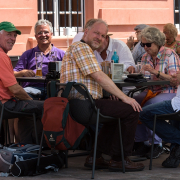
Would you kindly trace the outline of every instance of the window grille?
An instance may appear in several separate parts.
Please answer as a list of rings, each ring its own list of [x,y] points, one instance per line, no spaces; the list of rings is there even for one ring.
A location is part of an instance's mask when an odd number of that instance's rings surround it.
[[[180,0],[174,0],[174,24],[178,30],[179,33],[180,31]]]
[[[53,28],[53,35],[56,36],[62,36],[63,34],[63,28],[70,27],[72,28],[72,31],[73,35],[74,35],[80,31],[83,31],[84,23],[85,19],[84,6],[85,0],[38,0],[38,20],[41,19],[45,19],[49,20],[52,24]]]

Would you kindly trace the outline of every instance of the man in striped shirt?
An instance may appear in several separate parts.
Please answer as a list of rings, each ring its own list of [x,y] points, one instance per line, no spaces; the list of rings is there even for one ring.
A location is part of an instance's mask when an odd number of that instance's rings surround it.
[[[124,153],[125,165],[126,171],[136,171],[145,169],[143,163],[135,163],[129,160],[128,156],[130,156],[133,147],[134,139],[135,132],[138,119],[139,113],[141,109],[140,105],[133,99],[125,95],[113,82],[107,75],[102,72],[99,66],[93,51],[99,48],[104,43],[108,30],[108,25],[103,20],[99,19],[92,19],[88,26],[84,31],[84,35],[81,41],[72,44],[67,50],[64,57],[62,62],[60,82],[62,83],[66,83],[70,81],[79,82],[85,84],[93,98],[97,107],[103,115],[121,118],[122,122],[122,134]],[[122,163],[119,140],[119,131],[118,127],[117,122],[113,123],[104,124],[98,136],[97,150],[96,163],[96,168],[108,168],[112,171],[122,171]],[[121,99],[118,101],[102,99],[102,89],[103,89]],[[86,159],[85,164],[86,167],[92,167],[93,159],[93,155],[94,151],[92,150],[90,154]],[[78,92],[73,89],[70,94],[70,98],[82,98]],[[102,156],[102,152],[111,156],[110,162],[106,162]]]

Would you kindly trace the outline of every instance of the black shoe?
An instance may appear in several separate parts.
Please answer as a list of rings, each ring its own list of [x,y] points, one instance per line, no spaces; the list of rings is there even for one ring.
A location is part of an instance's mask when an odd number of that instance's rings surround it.
[[[180,145],[177,145],[171,150],[170,155],[162,164],[163,167],[170,168],[175,168],[179,166],[180,162]]]
[[[156,159],[157,158],[164,152],[163,147],[161,147],[157,144],[154,145],[153,154],[153,159]],[[151,147],[149,151],[146,155],[146,156],[149,160],[150,159],[151,153]]]
[[[144,145],[144,142],[134,142],[133,149],[133,151],[136,151],[140,146]]]
[[[147,146],[143,144],[137,148],[137,150],[132,152],[132,156],[134,156],[145,157],[146,155],[149,151],[150,150],[150,146]]]

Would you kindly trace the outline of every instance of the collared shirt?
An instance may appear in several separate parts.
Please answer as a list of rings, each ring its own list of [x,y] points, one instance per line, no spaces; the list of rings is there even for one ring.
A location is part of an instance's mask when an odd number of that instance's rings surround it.
[[[178,55],[172,49],[162,46],[159,51],[156,57],[155,64],[153,64],[153,61],[150,55],[146,53],[142,58],[141,65],[142,67],[145,63],[146,65],[148,64],[155,69],[165,74],[172,75],[176,73],[179,69],[180,61]],[[155,92],[159,91],[165,93],[175,93],[176,91],[176,87],[171,87],[170,85],[166,85],[164,86],[151,86],[150,89]],[[148,75],[149,73],[148,71],[144,71],[144,75]],[[157,79],[154,75],[153,78],[154,80],[158,80]],[[155,65],[155,68],[154,67]]]
[[[177,53],[177,48],[180,48],[180,41],[175,41],[177,42],[173,45],[174,46],[168,47],[172,49]]]
[[[180,109],[180,85],[178,85],[177,93],[175,97],[171,100],[171,104],[174,110],[175,111],[179,111]]]
[[[115,39],[111,39],[109,36],[109,45],[106,51],[107,55],[107,57],[105,61],[111,61],[112,56],[114,53],[115,48],[117,52],[117,54],[119,57],[119,63],[125,64],[124,65],[124,71],[126,71],[129,66],[134,66],[135,68],[135,64],[133,59],[132,54],[130,50],[126,44],[122,41]],[[99,64],[104,61],[101,57],[99,53],[100,52],[94,51],[94,53],[96,57]],[[101,68],[101,65],[100,66]]]
[[[60,80],[61,83],[74,82],[79,82],[84,84],[88,89],[93,98],[93,99],[97,99],[102,98],[102,90],[101,86],[89,75],[95,72],[101,71],[101,70],[94,54],[90,46],[85,43],[79,41],[74,43],[67,49],[62,62]],[[83,98],[79,94],[74,88],[70,93],[70,98]]]
[[[31,49],[24,52],[18,61],[16,67],[15,66],[14,71],[18,71],[17,72],[22,70],[25,69],[33,70],[36,74],[36,67],[35,56],[35,52],[41,52],[38,46],[35,46],[37,47]],[[49,53],[45,55],[43,54],[42,72],[43,76],[45,76],[48,72],[48,64],[50,61],[49,57]],[[51,51],[57,51],[57,61],[62,61],[63,57],[65,53],[63,50],[59,49],[52,45],[52,47]],[[43,87],[44,85],[44,83],[36,83],[30,82],[26,82],[21,85],[24,87],[30,86],[37,87]]]
[[[14,96],[11,91],[10,91],[8,87],[12,86],[16,84],[17,84],[16,78],[15,78],[11,61],[7,54],[4,52],[2,48],[0,48],[0,100],[2,103],[6,103],[5,102],[13,97],[14,97]]]
[[[73,43],[81,40],[84,34],[84,32],[78,32],[74,37],[72,43],[73,45]]]
[[[132,55],[135,62],[137,65],[137,62],[141,60],[142,57],[146,52],[144,48],[145,47],[143,47],[139,44],[142,42],[139,41],[134,48],[132,52]]]

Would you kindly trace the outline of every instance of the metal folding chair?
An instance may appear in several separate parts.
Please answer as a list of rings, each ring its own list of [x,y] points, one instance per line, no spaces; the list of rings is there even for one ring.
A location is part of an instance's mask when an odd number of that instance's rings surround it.
[[[155,115],[154,116],[153,132],[152,140],[151,153],[150,159],[149,170],[152,170],[152,163],[153,155],[154,141],[155,134],[156,120],[175,120],[180,121],[180,111],[178,111],[178,112],[170,114]]]
[[[37,129],[36,124],[36,114],[34,113],[29,113],[19,112],[11,111],[6,108],[5,108],[4,104],[1,103],[1,100],[0,103],[0,114],[1,112],[0,121],[0,133],[1,135],[2,120],[4,119],[6,124],[5,137],[5,143],[7,147],[7,136],[6,136],[8,133],[8,138],[10,143],[10,137],[8,123],[8,119],[17,118],[27,116],[31,116],[33,117],[35,132],[36,140],[36,144],[39,144],[38,141]]]
[[[84,84],[80,83],[75,83],[73,86],[74,88],[78,90],[78,92],[86,97],[94,108],[94,110],[93,114],[88,122],[84,123],[78,121],[79,120],[75,118],[78,122],[84,125],[91,125],[96,124],[95,138],[94,151],[93,163],[92,174],[92,179],[94,179],[95,167],[96,154],[97,144],[98,129],[99,123],[106,123],[114,121],[118,121],[119,131],[120,143],[121,151],[122,165],[123,169],[123,173],[125,173],[125,169],[124,158],[123,148],[121,132],[121,125],[120,118],[115,118],[107,116],[105,116],[101,114],[99,109],[95,107],[94,104],[94,102],[87,88]],[[47,86],[47,93],[49,97],[55,97],[57,94],[57,90],[59,86],[66,86],[66,84],[61,83],[57,83],[50,81]],[[38,162],[37,167],[39,167],[40,159],[41,149],[40,147]],[[78,87],[81,87],[81,92]],[[42,143],[42,139],[41,138],[41,143]],[[71,103],[70,106],[71,108]],[[41,145],[42,148],[42,144]],[[42,137],[43,139],[43,136]],[[67,164],[66,165],[67,167]]]

